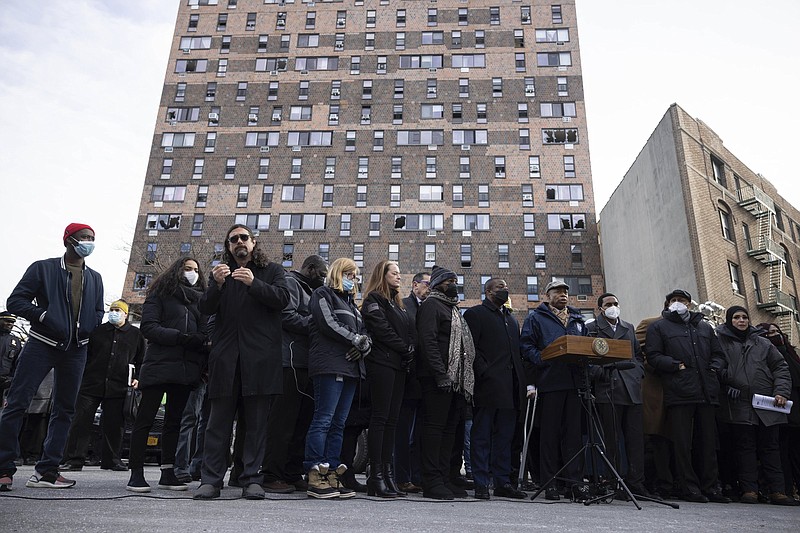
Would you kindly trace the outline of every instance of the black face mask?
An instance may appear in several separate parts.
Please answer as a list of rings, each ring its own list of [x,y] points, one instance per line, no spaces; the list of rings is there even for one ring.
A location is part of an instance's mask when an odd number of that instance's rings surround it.
[[[444,292],[444,294],[450,298],[454,298],[458,296],[458,287],[455,285],[450,285]]]
[[[505,304],[508,300],[509,298],[509,294],[508,290],[502,289],[504,290],[499,290],[494,293],[493,299],[501,304]]]
[[[321,277],[316,277],[312,278],[309,280],[309,284],[312,289],[315,289],[322,286],[323,285],[326,278],[319,276]]]

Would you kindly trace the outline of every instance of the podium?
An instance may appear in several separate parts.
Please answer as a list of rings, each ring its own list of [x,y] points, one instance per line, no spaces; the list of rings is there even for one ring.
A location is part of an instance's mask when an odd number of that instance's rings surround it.
[[[555,340],[541,352],[542,362],[559,362],[583,365],[593,364],[602,365],[631,359],[632,355],[631,341],[626,340],[610,339],[583,336],[565,335]]]

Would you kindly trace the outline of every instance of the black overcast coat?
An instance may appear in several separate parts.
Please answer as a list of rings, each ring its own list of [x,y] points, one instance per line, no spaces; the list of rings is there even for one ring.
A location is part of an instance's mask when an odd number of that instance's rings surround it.
[[[205,366],[206,355],[204,350],[194,350],[178,343],[182,334],[204,333],[207,319],[198,310],[198,303],[201,293],[193,288],[182,284],[171,296],[166,297],[149,295],[143,304],[141,330],[147,341],[147,348],[144,360],[138,373],[139,387],[143,389],[166,384],[174,384],[194,386],[199,385],[202,370]]]
[[[508,310],[497,306],[487,298],[480,304],[466,310],[464,317],[470,329],[476,349],[476,356],[473,364],[475,379],[474,395],[473,399],[475,407],[483,407],[503,409],[519,409],[524,402],[526,380],[520,353],[520,335],[519,324]]]
[[[240,371],[242,396],[282,394],[282,332],[281,313],[290,300],[283,267],[271,262],[261,268],[251,261],[245,266],[253,272],[254,279],[250,287],[228,276],[220,289],[212,275],[208,288],[200,301],[199,309],[207,315],[216,314],[211,352],[209,356],[209,371],[208,394],[211,399],[232,396],[235,373],[238,365]],[[228,264],[232,271],[239,267],[235,261]]]
[[[283,333],[282,339],[283,367],[308,368],[308,354],[310,339],[310,324],[312,318],[309,306],[312,290],[307,281],[299,272],[292,271],[285,275],[290,298],[289,304],[282,310],[282,321]]]
[[[705,403],[718,406],[720,389],[719,374],[726,366],[726,359],[713,328],[700,313],[692,312],[688,324],[677,314],[666,309],[662,313],[662,318],[654,322],[648,327],[646,337],[647,361],[662,378],[665,406]],[[685,370],[679,370],[680,362],[686,366]]]
[[[642,405],[642,380],[644,376],[644,356],[635,334],[635,326],[618,318],[616,330],[611,325],[602,313],[594,321],[587,324],[589,336],[609,339],[626,340],[631,342],[631,361],[636,366],[632,369],[614,370],[609,374],[604,375],[604,371],[594,365],[592,374],[594,382],[596,401],[600,403],[614,403],[618,405]]]
[[[128,386],[129,364],[135,365],[134,378],[138,376],[145,354],[146,346],[145,338],[139,328],[133,326],[127,322],[119,329],[109,322],[102,324],[95,329],[90,336],[87,353],[87,358],[80,389],[81,394],[97,397],[110,398],[125,398]]]
[[[448,305],[437,298],[428,297],[420,306],[416,319],[416,323],[418,338],[418,350],[416,354],[416,366],[418,377],[434,377],[437,381],[447,377],[452,317],[452,306]]]
[[[413,322],[406,309],[397,306],[378,292],[373,291],[365,299],[361,310],[367,330],[373,341],[373,347],[368,359],[373,363],[390,367],[400,371],[403,355],[407,353],[410,346],[416,346],[416,332],[413,328]]]

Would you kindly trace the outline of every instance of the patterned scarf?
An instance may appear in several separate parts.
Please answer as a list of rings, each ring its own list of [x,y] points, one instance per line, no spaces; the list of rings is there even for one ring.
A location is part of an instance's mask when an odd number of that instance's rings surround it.
[[[453,390],[463,395],[467,402],[471,404],[472,400],[475,382],[473,364],[475,357],[475,347],[469,328],[458,309],[458,297],[450,298],[438,291],[434,290],[429,294],[428,298],[433,298],[441,301],[451,307],[451,324],[447,374],[453,384]]]
[[[560,310],[550,305],[551,310],[555,315],[563,324],[566,329],[569,319],[569,311],[566,306]]]

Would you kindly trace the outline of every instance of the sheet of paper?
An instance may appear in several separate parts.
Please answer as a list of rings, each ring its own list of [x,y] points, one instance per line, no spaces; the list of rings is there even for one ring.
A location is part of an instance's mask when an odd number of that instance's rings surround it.
[[[789,414],[794,401],[788,400],[785,407],[777,407],[775,404],[775,398],[769,396],[754,394],[752,401],[752,406],[757,409],[769,410]]]

